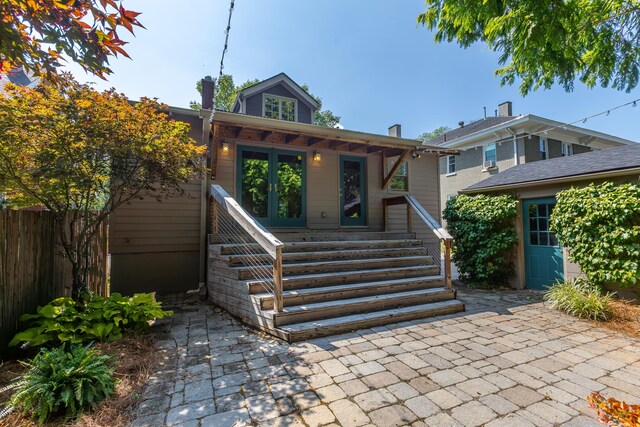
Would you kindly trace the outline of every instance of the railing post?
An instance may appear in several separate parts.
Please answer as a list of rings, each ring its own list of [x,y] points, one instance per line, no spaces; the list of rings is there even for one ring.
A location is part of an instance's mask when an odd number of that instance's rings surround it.
[[[276,256],[273,263],[273,272],[274,294],[274,310],[277,314],[283,311],[283,294],[282,271],[282,247],[276,247]]]
[[[407,208],[407,231],[408,233],[412,233],[413,232],[412,221],[412,208],[410,204],[408,202],[406,206]]]
[[[212,199],[211,220],[212,220],[211,225],[211,233],[213,238],[213,242],[219,242],[219,214],[220,216],[218,204],[215,200],[216,199]]]
[[[451,239],[444,239],[445,252],[444,255],[444,262],[445,284],[447,289],[452,289],[451,270]]]

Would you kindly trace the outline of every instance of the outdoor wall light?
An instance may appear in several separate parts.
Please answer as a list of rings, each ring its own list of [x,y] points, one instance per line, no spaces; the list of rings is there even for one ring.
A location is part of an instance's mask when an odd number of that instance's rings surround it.
[[[229,153],[230,149],[230,144],[226,142],[222,143],[222,152],[225,154]]]
[[[313,161],[316,162],[320,162],[321,160],[321,155],[318,151],[314,151],[313,154]]]

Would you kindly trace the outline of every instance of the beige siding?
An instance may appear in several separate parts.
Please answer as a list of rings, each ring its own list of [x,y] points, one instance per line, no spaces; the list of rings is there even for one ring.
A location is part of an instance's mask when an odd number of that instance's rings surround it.
[[[201,249],[203,241],[201,229],[203,194],[203,184],[199,182],[182,185],[185,195],[159,201],[152,197],[147,197],[119,207],[110,218],[111,291],[129,294],[136,292],[156,291],[160,293],[177,292],[197,288],[201,277],[200,266]],[[198,142],[202,141],[202,118],[173,114],[172,119],[185,121],[191,125],[190,136]]]

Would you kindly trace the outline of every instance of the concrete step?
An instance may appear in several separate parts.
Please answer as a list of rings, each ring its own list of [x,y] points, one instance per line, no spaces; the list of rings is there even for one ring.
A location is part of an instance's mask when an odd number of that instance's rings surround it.
[[[323,336],[337,334],[350,331],[411,320],[456,313],[464,311],[464,304],[459,301],[452,299],[444,301],[375,311],[365,313],[346,315],[327,319],[310,321],[278,326],[277,329],[287,336],[289,341],[298,341]]]
[[[327,301],[362,297],[409,291],[414,290],[435,288],[444,286],[444,276],[423,276],[425,277],[408,278],[349,284],[305,289],[291,290],[283,292],[284,307],[306,304],[317,303]],[[262,310],[272,310],[274,302],[273,294],[268,293],[254,294]]]
[[[344,299],[287,307],[281,312],[267,311],[266,315],[273,315],[275,327],[285,325],[337,317],[386,309],[410,306],[442,301],[455,298],[455,291],[440,287],[442,288],[423,289],[364,297]]]
[[[419,266],[399,267],[361,270],[297,275],[283,277],[283,290],[303,289],[343,284],[369,282],[384,280],[408,278],[424,276],[431,276],[439,274],[439,267],[436,265],[417,265]],[[263,292],[262,280],[253,280],[249,279],[244,281],[249,290],[253,294]],[[271,280],[267,280],[269,286],[271,286]]]

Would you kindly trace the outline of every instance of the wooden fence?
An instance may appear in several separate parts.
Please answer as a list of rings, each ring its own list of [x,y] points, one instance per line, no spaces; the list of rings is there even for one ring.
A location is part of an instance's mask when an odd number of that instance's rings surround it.
[[[71,265],[63,254],[63,250],[58,241],[57,226],[51,213],[46,211],[35,212],[24,211],[0,210],[0,356],[19,327],[18,320],[23,313],[34,313],[39,305],[45,305],[54,298],[71,295]],[[108,295],[107,260],[108,224],[104,223],[92,244],[88,284],[92,291],[101,295]]]

